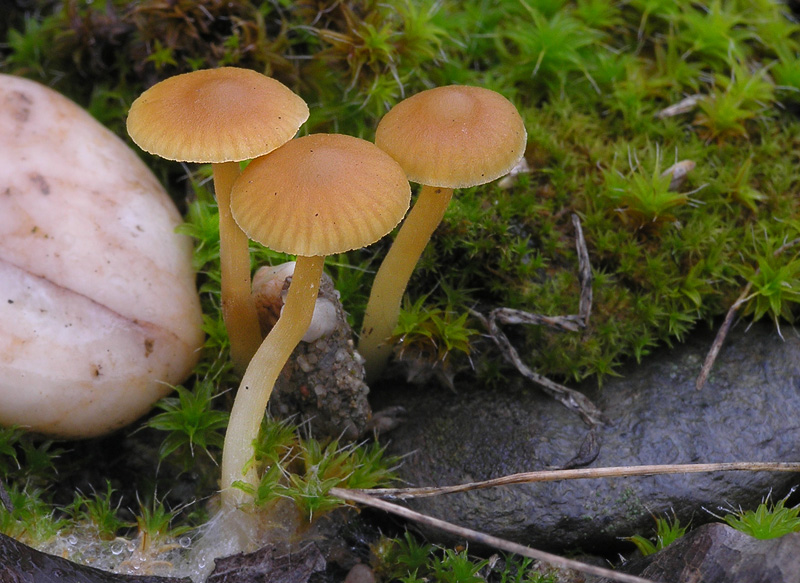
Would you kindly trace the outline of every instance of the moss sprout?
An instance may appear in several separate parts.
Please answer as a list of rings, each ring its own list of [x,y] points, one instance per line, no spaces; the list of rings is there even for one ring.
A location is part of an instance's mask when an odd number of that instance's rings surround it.
[[[744,510],[740,508],[724,515],[724,520],[728,525],[757,539],[768,539],[777,538],[795,532],[800,532],[800,506],[786,506],[789,495],[775,502],[771,501],[769,494],[755,510]]]
[[[666,517],[662,518],[654,517],[656,525],[654,537],[648,539],[640,535],[634,535],[625,539],[634,544],[641,555],[646,556],[653,554],[662,549],[683,536],[687,530],[688,526],[681,526],[679,518],[673,516],[672,518]]]

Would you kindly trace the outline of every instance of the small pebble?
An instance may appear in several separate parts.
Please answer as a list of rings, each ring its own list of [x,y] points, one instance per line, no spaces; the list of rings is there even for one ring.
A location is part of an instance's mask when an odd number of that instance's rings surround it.
[[[374,572],[370,567],[361,563],[358,563],[352,567],[345,578],[344,583],[375,583],[376,580]]]

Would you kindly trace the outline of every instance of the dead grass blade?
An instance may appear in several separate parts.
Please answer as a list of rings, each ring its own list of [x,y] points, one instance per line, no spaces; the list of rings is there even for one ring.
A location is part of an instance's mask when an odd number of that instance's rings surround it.
[[[722,471],[743,471],[800,472],[800,463],[784,462],[725,462],[721,463],[648,465],[595,468],[584,468],[557,470],[545,470],[519,473],[488,480],[466,483],[452,486],[407,488],[380,488],[357,491],[370,496],[396,500],[426,497],[516,484],[578,479],[591,479],[615,477],[644,476],[686,473],[700,473]]]
[[[582,573],[604,577],[623,583],[656,583],[650,580],[631,575],[565,558],[464,527],[411,510],[407,508],[364,493],[364,491],[333,488],[328,493],[345,501],[355,502],[385,511],[418,523],[442,530],[458,537],[507,552],[544,562],[556,568],[576,570]]]
[[[747,302],[751,297],[750,292],[752,288],[752,282],[748,282],[741,294],[729,309],[707,355],[700,372],[695,382],[696,391],[702,389],[707,380],[716,359],[726,338],[732,324],[735,316],[741,306]],[[773,255],[777,257],[786,250],[800,243],[800,237],[784,244],[775,251]]]

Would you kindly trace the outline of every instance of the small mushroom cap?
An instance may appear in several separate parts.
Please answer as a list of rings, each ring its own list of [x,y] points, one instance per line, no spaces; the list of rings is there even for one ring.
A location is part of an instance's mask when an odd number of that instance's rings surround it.
[[[128,133],[136,144],[147,152],[172,160],[207,163],[215,163],[244,160],[266,154],[292,138],[310,114],[306,103],[283,84],[255,71],[232,67],[196,71],[171,77],[154,85],[139,96],[132,104],[127,119]]]
[[[463,188],[489,182],[506,174],[514,167],[524,154],[527,138],[525,126],[515,106],[499,93],[479,87],[453,85],[426,90],[400,102],[387,113],[377,127],[375,143],[399,162],[412,182],[443,188]]]
[[[231,209],[236,222],[249,237],[274,250],[291,254],[307,256],[330,255],[369,245],[390,232],[401,220],[410,205],[410,187],[404,171],[390,156],[368,141],[340,134],[314,134],[293,140],[268,154],[251,162],[234,184],[231,195]]]

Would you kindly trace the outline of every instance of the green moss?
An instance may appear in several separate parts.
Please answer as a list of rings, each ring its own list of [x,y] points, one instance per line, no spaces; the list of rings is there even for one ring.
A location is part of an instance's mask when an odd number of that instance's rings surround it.
[[[329,490],[334,487],[364,489],[387,486],[396,478],[393,469],[399,462],[397,458],[385,455],[385,448],[376,444],[341,444],[335,440],[324,443],[312,438],[302,437],[300,428],[289,421],[278,421],[267,418],[262,425],[260,436],[255,445],[255,456],[251,463],[257,465],[261,479],[256,489],[242,482],[234,482],[235,486],[252,493],[257,507],[268,510],[284,499],[292,500],[304,518],[309,522],[332,509],[345,505],[341,499],[328,495]]]
[[[413,583],[428,581],[447,583],[489,582],[494,583],[555,583],[558,579],[556,574],[535,565],[533,560],[514,556],[497,556],[492,560],[487,560],[471,554],[466,550],[445,549],[419,540],[409,532],[405,532],[402,537],[394,538],[382,537],[372,547],[371,561],[375,570],[381,581]]]
[[[716,518],[724,522],[733,528],[754,538],[763,540],[777,538],[796,532],[800,532],[800,505],[785,506],[793,491],[776,502],[771,501],[771,494],[767,495],[755,510],[719,508],[726,513],[722,516],[710,513]],[[634,544],[640,553],[645,556],[652,554],[664,548],[685,534],[689,526],[681,526],[679,518],[674,517],[654,518],[656,523],[654,537],[646,538],[640,535],[634,535],[624,539]]]
[[[726,514],[723,518],[728,525],[757,539],[767,539],[778,538],[794,532],[800,532],[800,505],[787,507],[786,504],[790,494],[776,502],[771,502],[769,494],[755,510],[744,510],[740,508]]]
[[[681,526],[680,520],[675,517],[671,518],[661,518],[655,517],[656,524],[654,536],[648,539],[640,535],[634,535],[623,539],[633,543],[643,556],[651,555],[664,548],[685,534],[688,526]]]

